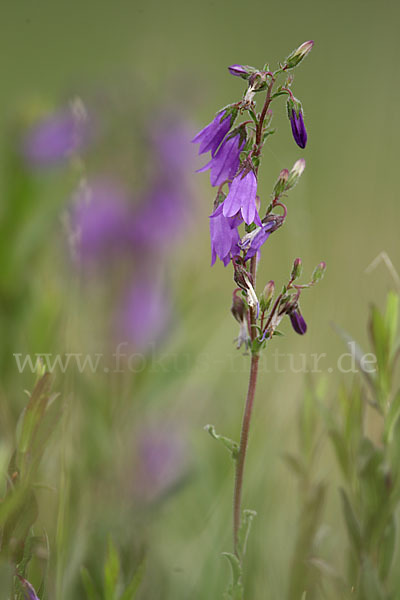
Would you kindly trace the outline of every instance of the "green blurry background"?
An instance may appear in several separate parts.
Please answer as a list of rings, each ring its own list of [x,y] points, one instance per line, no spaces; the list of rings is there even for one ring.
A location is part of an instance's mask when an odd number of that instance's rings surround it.
[[[173,92],[198,128],[209,122],[218,108],[241,98],[242,81],[230,76],[226,67],[234,62],[260,66],[267,62],[275,64],[306,39],[316,41],[312,54],[296,72],[293,91],[303,102],[309,141],[303,152],[293,142],[283,103],[274,107],[276,132],[265,148],[259,189],[265,201],[280,170],[304,155],[307,171],[289,200],[289,217],[285,227],[266,244],[258,277],[260,289],[270,278],[282,285],[294,258],[301,255],[307,275],[321,259],[329,265],[323,284],[303,296],[302,309],[310,330],[300,339],[285,325],[287,336],[273,343],[283,353],[328,354],[321,364],[328,400],[335,401],[335,391],[343,377],[334,366],[344,347],[330,325],[335,321],[367,346],[366,322],[369,303],[381,304],[393,281],[382,264],[370,275],[364,269],[383,250],[399,265],[398,232],[400,213],[397,192],[399,116],[398,39],[399,8],[396,2],[229,2],[72,2],[67,4],[44,2],[2,3],[0,54],[2,92],[0,96],[1,181],[7,181],[7,149],[15,119],[37,101],[56,104],[95,88],[123,89],[144,104],[150,95],[161,102]],[[202,430],[203,424],[214,423],[218,430],[237,439],[247,381],[247,359],[233,348],[236,326],[229,312],[232,286],[231,272],[218,264],[211,269],[207,219],[213,198],[206,175],[192,175],[198,199],[196,226],[174,254],[172,285],[181,319],[165,350],[178,357],[180,368],[117,380],[102,375],[80,376],[76,373],[56,376],[55,387],[65,398],[67,406],[63,432],[47,459],[44,477],[58,492],[41,494],[41,519],[53,535],[51,599],[83,598],[78,572],[82,563],[99,573],[104,557],[108,534],[126,558],[128,572],[146,548],[147,574],[139,598],[220,598],[229,572],[220,554],[231,546],[231,498],[234,471],[228,457]],[[244,505],[258,511],[257,521],[250,540],[246,581],[250,598],[284,598],[299,509],[296,482],[281,457],[285,451],[296,449],[296,419],[305,381],[304,373],[278,372],[271,359],[261,372],[246,473]],[[52,175],[38,194],[36,210],[46,217],[49,229],[36,240],[37,254],[19,272],[7,273],[10,246],[24,243],[20,238],[1,243],[3,285],[24,288],[23,313],[3,308],[2,323],[3,367],[1,391],[2,469],[9,455],[16,418],[24,403],[24,388],[33,388],[33,375],[19,374],[10,356],[12,352],[67,351],[79,337],[83,311],[79,287],[67,286],[62,269],[62,229],[57,208],[66,196],[69,182]],[[143,511],[121,499],[118,487],[124,475],[114,476],[129,451],[128,445],[137,424],[149,416],[174,422],[190,445],[190,474],[181,486],[151,510]],[[327,527],[322,552],[340,563],[336,555],[345,540],[339,513],[336,476],[327,444],[323,446],[318,476],[329,483],[330,497],[323,520]],[[2,191],[1,204],[12,211]]]

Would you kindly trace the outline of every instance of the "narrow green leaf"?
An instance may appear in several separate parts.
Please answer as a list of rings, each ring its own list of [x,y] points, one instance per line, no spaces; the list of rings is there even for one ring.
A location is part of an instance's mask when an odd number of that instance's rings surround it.
[[[120,598],[120,600],[133,600],[135,597],[138,589],[142,581],[144,575],[145,569],[145,561],[143,560],[136,571],[131,581]]]
[[[118,554],[115,545],[110,537],[108,544],[108,553],[106,562],[104,566],[104,594],[105,600],[115,600],[117,596],[117,590],[118,580],[120,572],[120,562]]]
[[[238,444],[229,438],[220,435],[216,433],[215,426],[208,424],[204,428],[214,439],[220,442],[228,449],[231,454],[232,458],[235,460],[238,454],[239,448]]]
[[[344,489],[342,487],[340,490],[342,500],[342,504],[344,515],[349,537],[354,549],[356,554],[359,556],[361,555],[362,547],[362,538],[360,526],[356,518],[352,507],[348,497]]]
[[[231,553],[224,552],[222,554],[228,561],[231,567],[232,581],[227,590],[225,596],[233,600],[242,600],[243,598],[242,571],[241,564],[237,556]]]
[[[250,533],[251,525],[253,520],[257,514],[256,511],[249,509],[244,509],[241,524],[238,533],[238,553],[242,560],[245,555],[249,533]]]
[[[96,590],[94,583],[90,574],[86,567],[81,567],[81,575],[83,586],[86,592],[87,600],[100,600]]]
[[[398,293],[393,292],[389,292],[387,299],[386,309],[385,316],[385,323],[388,334],[390,354],[393,355],[395,350],[394,346],[396,341],[398,325],[399,299]]]

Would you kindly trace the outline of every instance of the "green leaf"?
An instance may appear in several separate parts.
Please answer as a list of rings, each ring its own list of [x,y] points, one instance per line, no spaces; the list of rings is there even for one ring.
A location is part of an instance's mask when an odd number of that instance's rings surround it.
[[[349,537],[354,549],[357,556],[360,556],[362,551],[362,536],[360,526],[356,518],[352,507],[348,497],[344,489],[342,487],[340,490],[342,502],[342,506],[346,524],[347,529]]]
[[[364,557],[363,559],[361,571],[360,588],[361,593],[358,597],[363,600],[387,600],[387,596],[374,566],[368,557]]]
[[[389,342],[390,354],[393,355],[394,353],[394,346],[396,339],[397,335],[398,323],[399,301],[399,297],[397,293],[393,292],[389,292],[387,298],[386,310],[385,315],[385,325],[387,330]]]
[[[88,600],[99,600],[99,597],[95,587],[94,583],[90,574],[86,567],[81,567],[81,575],[83,586],[85,590],[86,594]]]
[[[394,436],[397,426],[398,421],[400,414],[400,390],[394,398],[391,403],[388,410],[386,415],[385,422],[384,439],[386,443],[390,445],[394,440]]]
[[[243,600],[242,570],[241,564],[237,556],[231,553],[225,552],[221,554],[228,560],[231,568],[232,579],[232,583],[229,585],[225,595],[226,598],[230,598],[232,600]]]
[[[239,445],[235,442],[229,438],[220,435],[216,433],[215,426],[208,424],[204,428],[214,439],[222,443],[228,450],[230,452],[233,459],[236,460],[239,450]]]
[[[386,527],[384,534],[379,546],[379,574],[382,580],[385,581],[389,574],[393,561],[395,551],[396,537],[396,523],[393,515],[392,515],[389,522]]]
[[[120,562],[118,554],[115,545],[110,537],[108,544],[108,553],[106,562],[104,566],[104,594],[105,600],[115,600],[117,596],[117,588],[120,571]]]
[[[135,597],[144,575],[145,569],[145,561],[143,560],[136,571],[131,581],[120,598],[120,600],[133,600]]]
[[[238,551],[238,555],[242,561],[245,556],[248,538],[250,532],[251,526],[253,520],[257,515],[256,511],[249,509],[244,509],[241,524],[238,533],[238,545],[237,543]]]

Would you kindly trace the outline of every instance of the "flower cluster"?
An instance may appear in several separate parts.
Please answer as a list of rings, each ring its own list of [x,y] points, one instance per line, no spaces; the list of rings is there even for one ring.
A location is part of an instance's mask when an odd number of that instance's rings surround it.
[[[246,65],[234,64],[229,67],[230,74],[246,81],[247,86],[242,99],[221,109],[210,123],[197,134],[192,141],[199,145],[199,154],[210,152],[211,160],[197,172],[210,171],[210,182],[217,190],[213,211],[209,218],[211,245],[211,265],[219,258],[226,267],[231,262],[234,268],[234,280],[239,287],[234,293],[234,305],[238,306],[238,290],[242,293],[244,305],[240,311],[236,310],[234,314],[241,327],[239,340],[251,340],[257,352],[261,343],[276,333],[277,327],[285,314],[289,317],[294,330],[302,336],[308,328],[299,308],[300,291],[316,282],[300,286],[294,283],[301,265],[301,260],[297,265],[288,284],[277,299],[269,314],[266,306],[261,307],[255,291],[255,266],[260,257],[262,247],[272,234],[285,223],[287,212],[285,196],[297,183],[305,168],[305,159],[298,159],[291,170],[282,169],[274,187],[271,199],[262,211],[262,201],[258,192],[258,173],[264,144],[273,132],[271,128],[272,115],[271,104],[281,96],[287,97],[287,112],[294,141],[303,150],[307,143],[307,132],[305,127],[302,104],[292,93],[293,75],[287,76],[287,72],[295,68],[311,51],[314,42],[308,41],[291,53],[274,73],[266,66],[262,70]],[[256,94],[266,89],[266,98],[261,111],[257,112],[255,100]],[[256,321],[260,317],[259,336],[255,332]],[[281,76],[287,78],[281,84],[276,83]],[[245,121],[237,122],[246,113]]]

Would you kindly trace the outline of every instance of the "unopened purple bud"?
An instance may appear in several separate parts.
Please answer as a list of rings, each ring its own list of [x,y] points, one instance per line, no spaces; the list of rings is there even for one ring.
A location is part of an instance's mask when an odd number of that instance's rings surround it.
[[[299,147],[303,149],[306,147],[307,139],[307,134],[304,123],[302,111],[300,108],[297,112],[293,107],[291,110],[290,120],[292,131],[293,136],[295,141]]]
[[[307,325],[305,321],[298,308],[296,308],[296,309],[289,313],[290,318],[292,326],[296,333],[300,335],[304,335],[306,333],[307,329]]]
[[[256,70],[251,67],[246,66],[238,64],[234,64],[230,66],[229,65],[228,69],[230,73],[234,76],[241,77],[248,80],[249,76]]]
[[[296,258],[294,261],[292,270],[291,275],[291,277],[292,281],[293,281],[299,278],[302,272],[302,262],[300,258]]]

